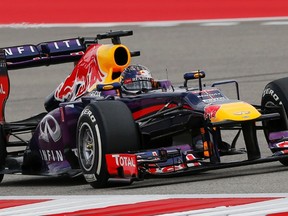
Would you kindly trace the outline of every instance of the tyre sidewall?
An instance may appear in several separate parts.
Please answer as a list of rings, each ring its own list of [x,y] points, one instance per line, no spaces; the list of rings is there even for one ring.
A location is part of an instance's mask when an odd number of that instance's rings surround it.
[[[288,87],[287,82],[288,84],[288,78],[283,78],[281,79],[275,80],[266,85],[266,86],[263,92],[261,104],[262,108],[265,109],[265,105],[274,105],[279,106],[283,105],[283,106],[285,110],[287,114],[288,112],[288,99],[286,94],[284,93],[287,92],[288,94]],[[263,124],[265,127],[264,132],[267,140],[269,133],[273,130],[277,131],[284,130],[285,128],[285,122],[281,121],[281,118],[280,120],[276,120],[263,122]]]
[[[103,127],[97,122],[101,121],[101,120],[94,109],[89,104],[82,112],[79,119],[78,126],[78,130],[80,130],[83,125],[86,124],[92,129],[92,133],[94,138],[94,154],[95,158],[94,159],[93,164],[90,170],[86,170],[82,165],[80,157],[81,151],[79,143],[79,139],[80,139],[79,135],[80,131],[77,131],[78,152],[79,162],[85,178],[87,182],[91,183],[94,182],[98,182],[100,186],[101,185],[105,183],[109,177],[107,170],[105,156],[106,150],[106,146],[101,144],[104,142],[103,138],[104,134],[100,134],[100,131],[103,131]]]
[[[275,105],[283,105],[285,108],[286,111],[288,107],[288,101],[283,88],[284,87],[278,85],[283,83],[281,82],[275,82],[279,80],[277,80],[268,84],[267,84],[263,92],[261,104],[263,108],[265,106],[267,102],[271,102]],[[287,78],[287,82],[288,84],[288,80]],[[288,89],[287,92],[288,94]]]

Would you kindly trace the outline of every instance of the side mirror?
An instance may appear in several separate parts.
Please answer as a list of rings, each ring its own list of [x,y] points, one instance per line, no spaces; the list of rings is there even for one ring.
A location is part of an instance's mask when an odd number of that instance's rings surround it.
[[[203,71],[197,70],[199,71],[194,71],[185,73],[184,76],[184,86],[187,90],[188,86],[187,87],[188,80],[198,79],[199,81],[199,89],[202,90],[202,84],[201,79],[204,78],[205,78],[205,72]]]

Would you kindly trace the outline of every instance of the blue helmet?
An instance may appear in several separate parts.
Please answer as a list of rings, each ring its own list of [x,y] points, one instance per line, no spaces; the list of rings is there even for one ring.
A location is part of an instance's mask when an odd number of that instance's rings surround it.
[[[153,89],[153,83],[154,81],[150,72],[149,69],[141,65],[130,65],[122,72],[121,79],[122,88],[124,92],[129,93],[137,93],[146,92]]]

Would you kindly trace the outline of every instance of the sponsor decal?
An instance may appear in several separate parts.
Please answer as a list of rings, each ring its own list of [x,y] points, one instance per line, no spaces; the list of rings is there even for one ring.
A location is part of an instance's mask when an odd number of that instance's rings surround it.
[[[266,88],[263,92],[262,97],[266,96],[264,95],[268,95],[272,96],[272,97],[274,100],[276,102],[280,105],[282,105],[282,101],[281,103],[279,96],[274,92],[275,91],[269,88]]]
[[[176,165],[171,165],[163,167],[158,167],[156,168],[152,167],[154,168],[149,168],[148,171],[153,174],[154,173],[168,173],[177,171],[182,170],[188,167],[187,166],[187,165],[183,163],[182,164]]]
[[[232,114],[237,115],[245,115],[250,114],[250,111],[237,111],[239,112],[235,112]]]
[[[92,111],[86,108],[86,109],[83,110],[81,115],[87,115],[91,118],[90,119],[93,123],[96,122],[96,119],[92,113]]]
[[[64,161],[64,158],[61,150],[39,150],[42,160],[50,162],[59,162]]]
[[[221,106],[219,105],[209,105],[208,107],[207,105],[204,109],[204,118],[207,119],[211,119],[216,117],[216,114],[218,110],[219,110]]]
[[[211,103],[216,101],[220,101],[227,100],[227,96],[226,98],[219,90],[205,90],[201,91],[193,91],[193,94],[198,94],[198,96],[196,96],[204,102],[207,103]]]
[[[106,154],[105,157],[106,157],[107,169],[111,177],[123,178],[127,178],[130,179],[138,176],[138,171],[136,155],[132,154]],[[120,173],[119,170],[122,170]]]
[[[8,48],[4,48],[5,54],[7,56],[20,55],[24,54],[26,55],[33,54],[37,54],[36,51],[36,47],[32,45],[27,45],[29,46],[23,46]]]
[[[79,40],[77,39],[70,39],[72,40],[57,41],[50,43],[49,42],[49,46],[50,50],[52,48],[53,50],[53,48],[57,50],[61,49],[65,49],[75,47],[75,46],[82,47],[82,46]]]
[[[62,135],[61,132],[60,127],[56,119],[51,115],[46,115],[43,119],[40,124],[40,132],[39,139],[41,139],[48,143],[50,142],[50,138],[54,141],[52,142],[56,142],[61,139]]]
[[[101,92],[99,91],[95,91],[97,90],[91,92],[90,91],[89,96],[94,97],[100,98],[104,98],[101,94]]]
[[[69,51],[73,51],[76,49],[82,49],[82,46],[79,40],[80,39],[70,39],[68,40],[55,41],[53,42],[42,43],[37,46],[33,45],[27,45],[12,47],[8,47],[3,49],[5,53],[6,57],[21,56],[28,56],[39,55],[39,50],[41,50],[41,45],[45,45],[48,46],[50,53],[56,52]]]
[[[115,160],[115,162],[117,166],[121,166],[136,167],[135,163],[133,159],[133,158],[125,156],[121,156],[117,154],[118,155],[112,155],[112,158],[116,159]]]

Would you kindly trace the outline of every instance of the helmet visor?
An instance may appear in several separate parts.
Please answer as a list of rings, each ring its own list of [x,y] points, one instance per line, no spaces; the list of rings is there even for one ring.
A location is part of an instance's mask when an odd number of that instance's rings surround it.
[[[124,82],[124,86],[127,90],[131,90],[133,91],[138,90],[136,91],[145,89],[150,90],[152,89],[152,85],[151,80],[136,80],[138,81]]]

